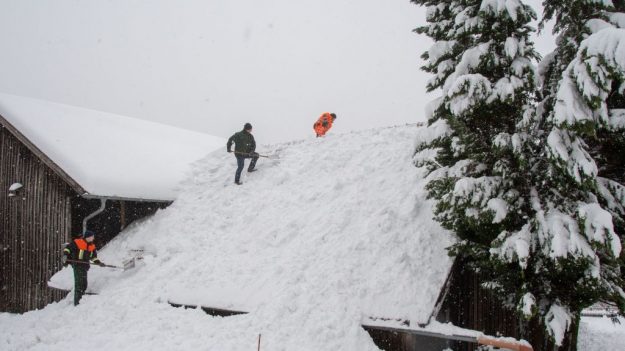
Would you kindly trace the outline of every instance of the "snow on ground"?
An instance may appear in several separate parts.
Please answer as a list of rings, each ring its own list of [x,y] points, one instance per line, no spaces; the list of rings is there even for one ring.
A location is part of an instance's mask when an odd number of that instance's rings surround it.
[[[359,325],[365,316],[403,318],[422,323],[427,321],[452,263],[444,248],[452,243],[452,236],[432,220],[431,202],[425,200],[424,179],[411,162],[417,126],[404,126],[310,139],[265,148],[257,151],[280,154],[280,160],[259,159],[258,172],[244,175],[242,187],[233,184],[235,158],[224,151],[214,153],[197,163],[180,196],[171,207],[127,230],[99,253],[104,262],[115,264],[130,256],[130,249],[146,249],[145,257],[134,270],[125,272],[109,271],[96,267],[90,272],[90,287],[100,294],[87,296],[78,308],[71,307],[71,297],[43,309],[21,315],[0,314],[0,350],[68,350],[76,345],[76,335],[87,337],[91,350],[255,350],[258,334],[262,333],[261,350],[377,350],[369,336]],[[176,309],[169,306],[168,301],[247,311],[251,313],[225,318],[208,316],[199,310]],[[71,285],[71,276],[66,269],[52,279],[55,286]]]
[[[625,318],[619,318],[620,323],[614,324],[610,318],[604,317],[583,317],[580,324],[578,347],[578,351],[619,351],[625,349]]]
[[[177,186],[189,172],[190,164],[212,151],[222,148],[225,141],[221,138],[148,121],[82,108],[12,95],[0,93],[0,114],[21,133],[84,188],[88,194],[100,196],[158,200],[173,200],[178,193]]]

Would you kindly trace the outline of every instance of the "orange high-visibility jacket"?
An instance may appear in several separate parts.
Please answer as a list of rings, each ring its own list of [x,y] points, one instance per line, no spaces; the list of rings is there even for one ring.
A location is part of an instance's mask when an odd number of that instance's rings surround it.
[[[64,252],[68,259],[75,261],[83,262],[83,264],[78,263],[81,268],[89,269],[89,263],[99,263],[100,261],[97,255],[96,245],[93,243],[88,243],[85,239],[81,238],[77,238],[70,243],[65,247]],[[73,266],[77,263],[72,263]]]
[[[317,135],[317,136],[321,136],[325,135],[327,131],[331,128],[333,123],[333,119],[330,113],[328,112],[324,112],[315,123],[313,127]]]

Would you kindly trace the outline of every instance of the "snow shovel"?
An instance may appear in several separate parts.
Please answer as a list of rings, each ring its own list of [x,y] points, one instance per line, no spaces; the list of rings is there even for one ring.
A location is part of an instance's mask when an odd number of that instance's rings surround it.
[[[65,261],[67,263],[84,264],[100,266],[104,267],[117,269],[121,269],[125,271],[129,269],[134,268],[135,264],[134,260],[128,260],[123,262],[123,266],[119,266],[113,265],[103,264],[99,265],[94,263],[81,261],[73,260],[69,260],[69,259]]]
[[[156,255],[156,253],[145,249],[130,249],[129,252],[133,255],[131,259],[143,259],[143,255],[157,256]]]
[[[265,155],[257,154],[259,158],[260,157],[267,158],[273,160],[278,160],[279,158],[279,156],[277,155]],[[249,153],[237,152],[236,151],[233,153],[238,154],[239,154],[251,157],[253,156],[252,153]]]

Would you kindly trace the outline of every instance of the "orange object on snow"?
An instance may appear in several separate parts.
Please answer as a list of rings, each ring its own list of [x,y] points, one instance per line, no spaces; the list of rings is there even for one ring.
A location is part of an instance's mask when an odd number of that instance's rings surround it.
[[[88,243],[85,239],[81,238],[76,238],[78,239],[74,239],[74,242],[80,251],[85,251],[92,252],[96,250],[96,246],[92,243]]]
[[[317,137],[324,136],[329,129],[331,128],[333,123],[336,118],[336,116],[334,113],[324,112],[314,124],[313,127],[317,135]]]

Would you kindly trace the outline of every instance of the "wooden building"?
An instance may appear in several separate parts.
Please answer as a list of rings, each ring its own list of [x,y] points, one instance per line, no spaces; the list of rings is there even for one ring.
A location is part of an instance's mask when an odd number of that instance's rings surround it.
[[[428,326],[434,321],[442,323],[449,323],[461,329],[482,333],[489,336],[522,339],[522,335],[532,335],[531,339],[527,340],[532,346],[534,350],[553,350],[555,345],[541,325],[525,321],[519,312],[506,307],[500,299],[492,291],[482,287],[483,280],[479,274],[470,269],[464,260],[460,258],[456,258],[450,270],[445,284],[441,287],[440,294],[428,320],[414,325],[409,321],[396,320],[390,323],[365,323],[364,327],[369,332],[377,346],[386,351],[431,351],[447,349],[457,351],[477,351],[480,345],[464,337],[461,330],[456,334],[428,332]]]
[[[175,199],[177,189],[191,163],[225,144],[222,139],[203,134],[111,114],[4,94],[0,94],[0,311],[18,313],[40,308],[65,296],[64,292],[48,288],[47,282],[61,267],[62,248],[73,236],[80,235],[86,227],[96,233],[96,246],[102,247],[134,220],[147,216],[165,207]]]

